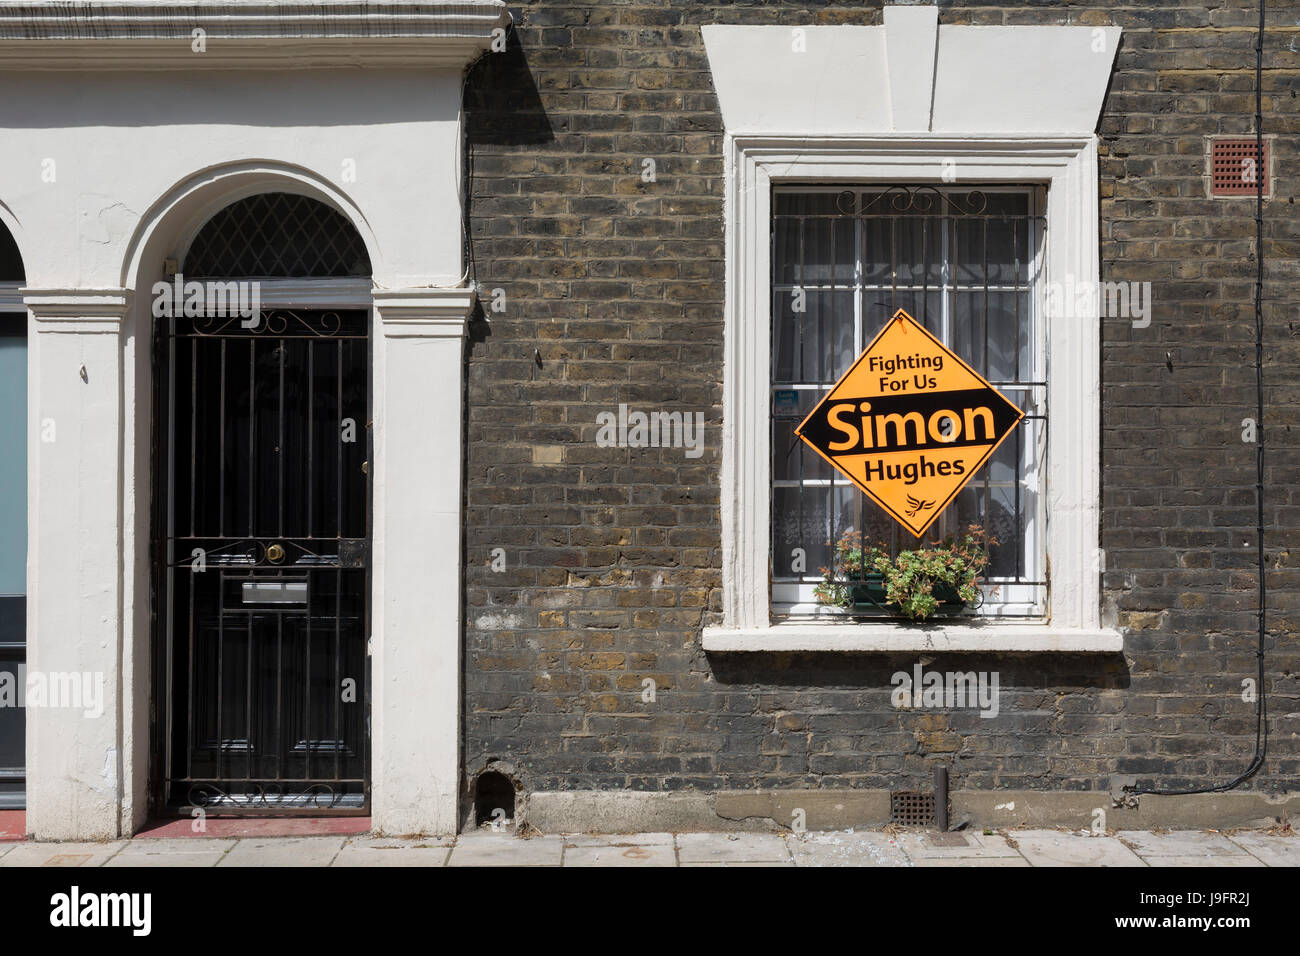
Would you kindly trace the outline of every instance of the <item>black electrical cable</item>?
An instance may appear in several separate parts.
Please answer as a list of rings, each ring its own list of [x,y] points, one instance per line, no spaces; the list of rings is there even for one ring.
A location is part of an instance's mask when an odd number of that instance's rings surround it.
[[[1268,742],[1265,684],[1266,604],[1266,565],[1264,543],[1264,461],[1263,312],[1262,305],[1264,278],[1263,206],[1264,180],[1268,173],[1264,161],[1262,122],[1262,69],[1265,26],[1265,0],[1259,0],[1259,24],[1256,47],[1255,177],[1256,191],[1256,277],[1254,299],[1255,327],[1255,360],[1257,403],[1256,432],[1256,475],[1258,587],[1257,704],[1255,753],[1245,771],[1230,781],[1222,784],[1194,789],[1168,790],[1125,787],[1125,791],[1135,795],[1146,794],[1179,796],[1232,790],[1256,774],[1265,762]]]

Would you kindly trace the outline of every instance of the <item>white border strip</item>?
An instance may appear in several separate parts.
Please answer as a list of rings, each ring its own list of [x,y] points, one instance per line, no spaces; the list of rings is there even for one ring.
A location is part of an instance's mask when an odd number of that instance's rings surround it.
[[[1043,624],[1009,625],[999,623],[988,626],[970,625],[963,626],[887,624],[842,625],[826,624],[783,624],[757,629],[708,628],[704,633],[703,649],[712,652],[897,652],[940,651],[944,652],[1117,653],[1123,650],[1123,636],[1115,630],[1054,628]]]

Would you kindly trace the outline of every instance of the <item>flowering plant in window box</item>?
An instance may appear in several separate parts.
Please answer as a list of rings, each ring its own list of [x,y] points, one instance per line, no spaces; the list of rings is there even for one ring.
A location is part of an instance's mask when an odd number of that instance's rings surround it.
[[[832,568],[821,568],[824,578],[813,590],[818,601],[860,615],[884,610],[916,621],[939,615],[949,615],[980,606],[984,597],[978,585],[989,563],[989,548],[998,542],[979,525],[971,525],[961,536],[951,536],[922,548],[900,551],[893,559],[882,546],[866,542],[856,531],[846,531],[835,544]]]

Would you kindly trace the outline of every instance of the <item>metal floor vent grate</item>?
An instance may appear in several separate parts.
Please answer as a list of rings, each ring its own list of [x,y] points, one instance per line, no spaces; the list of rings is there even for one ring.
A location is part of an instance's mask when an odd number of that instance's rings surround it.
[[[917,791],[893,791],[891,795],[891,822],[898,825],[931,827],[935,825],[935,799],[932,793]]]

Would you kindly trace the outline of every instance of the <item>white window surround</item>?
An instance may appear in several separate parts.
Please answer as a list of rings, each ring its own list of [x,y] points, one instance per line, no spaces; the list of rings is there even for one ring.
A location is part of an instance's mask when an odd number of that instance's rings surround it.
[[[1048,617],[1035,622],[965,621],[932,625],[770,622],[770,240],[772,187],[776,184],[953,183],[1017,183],[1041,183],[1047,187],[1047,283],[1094,281],[1099,277],[1096,120],[1120,32],[1115,27],[1099,31],[1109,55],[1081,54],[1099,41],[1092,27],[939,27],[933,7],[886,7],[884,27],[805,27],[805,53],[791,52],[792,27],[704,27],[703,32],[727,133],[725,139],[727,264],[722,482],[723,622],[703,631],[705,651],[876,651],[1119,652],[1123,635],[1103,624],[1100,604],[1099,497],[1100,437],[1100,320],[1095,301],[1090,315],[1047,316],[1049,437],[1047,485]],[[1032,112],[989,106],[1027,64],[1057,64],[1034,79]],[[988,133],[973,130],[947,106],[958,89],[974,114],[984,110]],[[870,89],[889,89],[888,97],[863,94]]]

